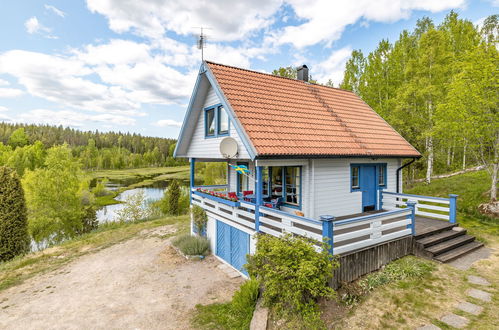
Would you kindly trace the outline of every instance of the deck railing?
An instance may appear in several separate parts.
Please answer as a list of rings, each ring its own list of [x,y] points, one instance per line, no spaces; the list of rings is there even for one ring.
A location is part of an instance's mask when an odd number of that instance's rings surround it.
[[[330,222],[331,230],[330,244],[334,255],[352,251],[398,238],[409,235],[414,235],[415,231],[414,206],[411,203],[407,208],[403,209],[388,211],[375,214],[337,221]]]
[[[382,191],[380,194],[380,203],[383,209],[392,210],[405,207],[407,201],[416,201],[415,214],[421,216],[446,220],[452,223],[456,223],[456,203],[458,195],[451,194],[448,198],[425,196],[388,192]]]
[[[262,206],[257,207],[255,204],[243,201],[234,202],[193,190],[191,197],[192,204],[202,207],[210,215],[233,222],[256,232],[261,232],[279,237],[287,233],[303,236],[314,240],[318,249],[325,239],[330,246],[330,252],[335,255],[349,252],[390,240],[413,234],[415,234],[415,208],[413,202],[408,202],[406,208],[392,210],[371,215],[335,221],[333,216],[323,216],[320,221],[287,213],[282,211]]]

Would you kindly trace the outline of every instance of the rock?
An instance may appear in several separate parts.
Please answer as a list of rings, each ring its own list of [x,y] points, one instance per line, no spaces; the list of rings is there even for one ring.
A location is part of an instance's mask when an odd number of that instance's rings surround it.
[[[456,306],[459,309],[463,311],[474,315],[478,315],[483,311],[483,307],[467,302],[462,302]]]
[[[445,315],[439,320],[442,322],[452,327],[459,328],[464,328],[469,322],[470,321],[466,318],[452,313]]]
[[[250,330],[265,330],[267,329],[268,317],[268,308],[264,307],[263,306],[262,301],[260,298],[257,302],[250,325]]]
[[[478,285],[486,286],[490,286],[490,283],[484,278],[478,276],[470,275],[467,278],[470,283]]]
[[[481,290],[475,289],[470,289],[467,291],[467,295],[474,298],[481,300],[485,302],[491,302],[491,294],[487,292]]]
[[[492,202],[480,204],[478,208],[479,212],[480,212],[485,215],[495,217],[499,217],[499,201],[492,201]]]

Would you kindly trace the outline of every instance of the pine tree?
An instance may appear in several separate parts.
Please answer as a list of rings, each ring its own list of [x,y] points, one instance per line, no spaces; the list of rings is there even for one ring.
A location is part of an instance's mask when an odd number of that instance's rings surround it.
[[[28,230],[27,212],[25,203],[24,192],[17,174],[12,169],[2,166],[0,169],[0,261],[5,261],[13,258],[18,255],[25,253],[29,251],[30,241]]]

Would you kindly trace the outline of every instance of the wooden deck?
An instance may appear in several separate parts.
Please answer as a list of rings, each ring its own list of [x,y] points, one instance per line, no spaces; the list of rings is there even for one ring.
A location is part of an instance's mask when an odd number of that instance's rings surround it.
[[[421,238],[435,232],[444,230],[449,229],[456,226],[456,224],[451,224],[450,222],[442,220],[434,219],[418,216],[415,217],[416,223],[416,238]]]

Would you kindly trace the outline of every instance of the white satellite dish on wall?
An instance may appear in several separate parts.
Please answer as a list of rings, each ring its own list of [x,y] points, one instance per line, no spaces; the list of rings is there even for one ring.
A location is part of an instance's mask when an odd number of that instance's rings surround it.
[[[223,156],[225,158],[232,158],[236,156],[238,152],[238,146],[237,142],[234,138],[230,137],[225,137],[220,143],[220,152]]]

